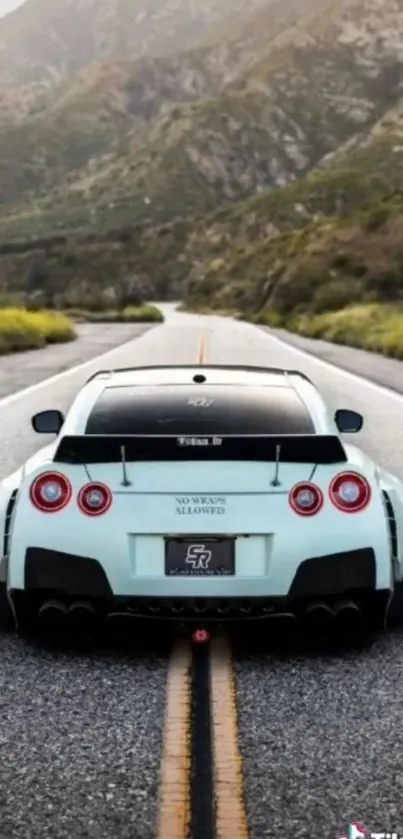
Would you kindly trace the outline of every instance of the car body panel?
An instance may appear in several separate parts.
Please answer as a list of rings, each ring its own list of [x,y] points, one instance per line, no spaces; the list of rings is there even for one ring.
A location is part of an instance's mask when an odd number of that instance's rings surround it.
[[[128,470],[134,488],[121,488],[121,468],[117,465],[90,465],[91,479],[106,481],[115,496],[112,507],[104,516],[92,518],[81,513],[74,501],[58,514],[42,513],[34,508],[28,495],[31,480],[47,468],[40,467],[33,470],[20,493],[11,543],[10,588],[24,587],[24,565],[28,531],[31,535],[29,544],[48,549],[60,547],[60,533],[63,533],[63,549],[74,554],[85,553],[101,561],[115,594],[171,595],[175,590],[184,595],[220,596],[225,595],[287,595],[297,565],[309,557],[329,553],[329,544],[336,544],[339,551],[354,550],[370,543],[379,557],[388,553],[388,533],[382,500],[370,471],[366,474],[373,488],[373,496],[369,507],[356,515],[346,515],[335,509],[326,496],[331,478],[340,470],[331,465],[318,467],[314,479],[326,498],[323,508],[314,518],[297,516],[289,505],[288,493],[294,483],[308,479],[313,465],[301,464],[283,464],[280,473],[282,484],[279,488],[270,487],[273,471],[273,464],[208,461],[197,466],[197,481],[193,462],[141,463]],[[232,578],[166,578],[164,574],[164,536],[236,534],[236,575]],[[84,467],[69,465],[62,469],[73,484],[73,499],[88,479]],[[390,587],[390,563],[378,563],[377,588]]]

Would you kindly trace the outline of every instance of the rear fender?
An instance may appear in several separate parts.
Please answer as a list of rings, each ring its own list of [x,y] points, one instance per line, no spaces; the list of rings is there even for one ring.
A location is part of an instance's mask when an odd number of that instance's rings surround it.
[[[15,509],[15,503],[10,511],[10,504],[14,491],[19,489],[23,475],[23,468],[20,468],[3,480],[0,484],[0,578],[0,582],[5,582],[7,578],[6,558],[5,554],[6,542],[6,536],[11,534],[13,524]]]
[[[17,507],[18,497],[15,500],[12,510],[10,512],[10,502],[15,491],[20,489],[26,475],[33,470],[44,471],[45,467],[48,468],[56,445],[52,443],[40,449],[20,467],[0,482],[0,582],[4,582],[7,578],[6,559],[5,553],[6,541],[6,534],[8,537],[8,545],[7,554],[9,554],[13,529]]]
[[[403,483],[396,476],[379,468],[377,472],[380,490],[386,493],[392,506],[392,518],[387,508],[386,498],[385,500],[385,513],[388,520],[394,568],[395,579],[399,581],[403,581]],[[395,529],[395,540],[396,544],[392,545],[394,531]]]
[[[346,464],[346,468],[358,471],[362,471],[367,477],[378,478],[379,469],[373,460],[360,449],[358,447],[344,443],[344,447],[348,458],[348,464]]]

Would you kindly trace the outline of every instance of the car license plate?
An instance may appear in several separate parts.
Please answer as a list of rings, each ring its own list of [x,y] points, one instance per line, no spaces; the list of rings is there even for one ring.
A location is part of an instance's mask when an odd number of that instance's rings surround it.
[[[165,574],[169,576],[203,577],[212,576],[231,576],[235,574],[235,540],[227,537],[219,538],[193,537],[179,538],[173,537],[165,540]]]

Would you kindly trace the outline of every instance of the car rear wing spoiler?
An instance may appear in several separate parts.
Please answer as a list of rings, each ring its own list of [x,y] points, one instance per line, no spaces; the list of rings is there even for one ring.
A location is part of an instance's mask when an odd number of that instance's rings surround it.
[[[224,461],[228,460],[325,464],[342,463],[348,460],[340,438],[336,436],[311,434],[307,435],[220,435],[213,436],[194,435],[98,435],[66,436],[61,439],[53,459],[54,462],[69,464],[122,463],[149,461],[172,461],[205,460]]]

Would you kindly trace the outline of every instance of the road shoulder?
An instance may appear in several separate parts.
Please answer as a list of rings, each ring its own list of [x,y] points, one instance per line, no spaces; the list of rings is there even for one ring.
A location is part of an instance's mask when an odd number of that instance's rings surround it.
[[[67,344],[50,345],[43,349],[34,350],[3,356],[0,361],[0,399],[11,394],[58,374],[84,362],[94,359],[98,356],[124,343],[137,338],[155,326],[155,324],[80,324],[76,326],[78,336],[77,340]]]
[[[318,339],[306,338],[282,329],[275,329],[267,327],[260,327],[267,333],[291,346],[304,351],[317,358],[357,375],[403,394],[403,362],[377,354],[343,345],[335,344]]]

